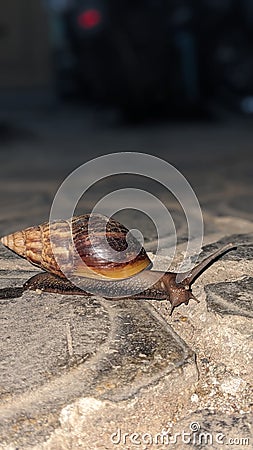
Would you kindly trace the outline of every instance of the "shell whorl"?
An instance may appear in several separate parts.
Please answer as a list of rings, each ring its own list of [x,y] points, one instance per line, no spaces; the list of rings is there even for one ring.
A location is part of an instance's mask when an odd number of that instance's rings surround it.
[[[24,233],[23,231],[19,231],[5,236],[1,238],[1,243],[5,246],[14,251],[19,255],[25,258],[26,258],[26,253],[25,238]]]
[[[33,264],[47,271],[60,276],[64,276],[63,275],[54,257],[50,241],[49,224],[46,223],[41,225],[24,229],[24,230],[15,232],[2,238],[1,239],[1,243],[20,256],[23,257]],[[57,228],[59,233],[63,225],[60,221]]]
[[[65,277],[65,274],[77,275],[83,277],[119,279],[127,278],[140,272],[152,264],[143,248],[132,254],[130,250],[126,261],[122,261],[120,255],[122,250],[127,252],[128,245],[126,238],[130,239],[133,248],[138,248],[139,244],[137,240],[131,234],[129,237],[129,230],[117,221],[111,219],[107,222],[106,229],[106,238],[109,245],[103,246],[104,235],[101,234],[101,219],[105,220],[105,217],[97,214],[93,215],[91,229],[88,226],[90,215],[87,214],[67,220],[61,220],[43,224],[35,227],[31,227],[11,234],[2,238],[1,241],[4,245],[16,253],[42,269],[55,274],[61,277]],[[118,251],[119,257],[119,262],[110,256],[110,247],[115,255]],[[76,258],[76,253],[70,243],[71,230],[75,248],[80,258]],[[64,268],[64,273],[61,271],[60,266]],[[53,250],[52,247],[50,238],[52,239],[53,245]]]

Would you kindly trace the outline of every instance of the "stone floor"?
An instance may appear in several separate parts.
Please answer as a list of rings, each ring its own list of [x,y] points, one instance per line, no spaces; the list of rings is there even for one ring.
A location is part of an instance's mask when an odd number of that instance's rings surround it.
[[[209,267],[193,284],[193,293],[201,301],[179,306],[169,316],[170,306],[167,302],[129,300],[109,301],[99,297],[86,298],[37,292],[25,292],[21,298],[0,298],[0,396],[0,449],[68,450],[73,449],[163,449],[206,448],[211,449],[252,448],[252,384],[253,212],[253,130],[251,122],[241,117],[229,117],[189,123],[150,123],[136,126],[122,123],[116,116],[77,107],[55,107],[48,110],[22,111],[1,114],[0,140],[1,236],[47,220],[56,190],[67,175],[81,164],[98,156],[120,151],[138,151],[152,154],[170,162],[188,179],[197,195],[202,209],[205,227],[203,250],[200,259],[226,243],[233,242],[238,246]],[[0,251],[0,288],[20,286],[39,270],[1,246]],[[184,214],[174,198],[159,186],[130,179],[140,188],[154,189],[163,203],[168,206],[177,228],[178,244],[174,266],[181,259],[185,250],[187,231]],[[78,210],[88,212],[100,197],[114,190],[128,185],[129,180],[123,177],[98,183],[80,203]],[[154,230],[141,214],[122,214],[122,219],[137,228],[144,230],[145,246],[151,258],[157,244]],[[158,269],[166,266],[166,254],[158,257]]]

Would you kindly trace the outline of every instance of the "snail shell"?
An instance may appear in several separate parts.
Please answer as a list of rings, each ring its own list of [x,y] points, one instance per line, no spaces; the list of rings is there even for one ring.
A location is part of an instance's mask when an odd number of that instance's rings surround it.
[[[65,273],[84,277],[101,279],[105,278],[114,279],[123,279],[135,275],[148,267],[152,264],[145,250],[125,226],[113,219],[108,220],[104,215],[92,214],[91,226],[89,222],[91,215],[86,214],[67,220],[61,220],[48,223],[18,231],[1,238],[1,242],[7,247],[33,264],[44,270],[64,278],[66,277],[61,270],[57,261],[60,261]],[[104,233],[100,233],[106,221],[106,238],[109,245],[104,246]],[[70,233],[72,233],[73,242],[76,250],[82,261],[77,256],[69,242]],[[123,262],[121,251],[125,251],[126,258]],[[119,254],[119,258],[115,260],[115,252]],[[51,239],[53,243],[52,249]]]
[[[71,218],[73,219],[55,221],[13,233],[2,238],[1,242],[16,253],[47,272],[43,274],[37,274],[25,283],[22,288],[6,289],[0,290],[0,298],[20,296],[26,290],[41,290],[58,293],[87,295],[91,292],[95,292],[107,298],[123,298],[121,297],[167,300],[171,302],[171,314],[175,307],[183,303],[187,304],[191,298],[197,301],[191,290],[191,285],[198,276],[216,259],[226,252],[236,247],[233,243],[228,244],[214,252],[196,265],[190,273],[186,273],[181,282],[177,282],[177,273],[143,270],[152,265],[144,249],[126,227],[113,219],[98,214],[86,215]],[[66,278],[65,274],[84,277],[84,289],[79,288]],[[57,261],[65,268],[63,273]]]

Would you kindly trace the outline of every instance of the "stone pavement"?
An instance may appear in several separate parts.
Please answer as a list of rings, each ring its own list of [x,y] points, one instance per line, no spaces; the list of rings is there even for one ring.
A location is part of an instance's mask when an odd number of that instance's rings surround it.
[[[253,152],[253,128],[248,121],[231,117],[227,120],[187,124],[168,123],[131,126],[117,123],[91,111],[74,108],[70,109],[9,114],[0,131],[1,157],[1,214],[0,219],[1,235],[47,220],[54,195],[61,182],[72,170],[93,157],[116,151],[140,151],[160,156],[176,166],[189,180],[199,199],[204,216],[205,226],[204,246],[200,259],[227,242],[234,242],[239,246],[225,255],[205,271],[193,285],[193,293],[201,302],[178,307],[170,318],[168,303],[152,301],[110,301],[103,299],[30,292],[17,299],[0,299],[0,346],[0,449],[32,449],[36,450],[97,449],[230,448],[250,448],[252,444],[252,369],[253,229]],[[0,251],[0,288],[19,286],[39,270],[1,246]],[[175,200],[159,187],[154,186],[169,209],[176,224],[179,240],[175,264],[183,257],[187,229],[183,214]],[[121,186],[121,180],[99,183],[80,204],[80,211],[88,211],[99,196]],[[145,228],[145,246],[151,257],[156,245],[154,230],[137,212],[135,228]],[[166,256],[159,256],[158,268],[166,267]],[[183,432],[190,433],[190,443],[183,439]],[[122,221],[128,221],[128,214],[122,213]]]

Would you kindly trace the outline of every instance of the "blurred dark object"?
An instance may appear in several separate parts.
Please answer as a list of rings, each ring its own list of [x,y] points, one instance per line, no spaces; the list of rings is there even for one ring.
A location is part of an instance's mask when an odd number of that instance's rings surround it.
[[[50,48],[48,40],[48,34],[47,17],[40,3],[33,0],[27,0],[23,3],[18,0],[13,0],[10,2],[1,2],[0,29],[0,110],[5,110],[21,106],[22,98],[26,97],[25,104],[30,103],[30,98],[32,104],[41,104],[39,98],[43,98],[43,106],[52,97],[51,90],[51,70],[49,62],[50,56]]]
[[[253,0],[204,0],[201,2],[200,15],[201,17],[199,31],[201,37],[200,54],[201,66],[203,71],[202,76],[205,86],[205,91],[215,97],[221,102],[228,106],[246,113],[253,113]]]
[[[119,107],[127,116],[134,117],[169,113],[174,116],[183,115],[190,116],[203,113],[210,99],[224,102],[247,113],[253,112],[253,0],[109,0],[48,0],[54,7],[61,24],[64,44],[55,51],[57,83],[60,92],[64,97],[74,95],[101,104]]]
[[[128,116],[151,115],[173,110],[173,114],[187,114],[199,109],[201,96],[199,91],[197,46],[196,46],[194,10],[192,1],[138,0],[133,1],[75,0],[60,14],[64,25],[66,41],[70,44],[72,59],[72,77],[78,95],[82,94],[85,99],[120,107]],[[66,78],[63,74],[64,70],[58,70],[58,80]],[[69,59],[69,50],[65,54],[65,64]],[[62,95],[68,95],[67,89],[62,89]],[[71,85],[65,82],[65,87]],[[64,85],[61,80],[60,86]]]

